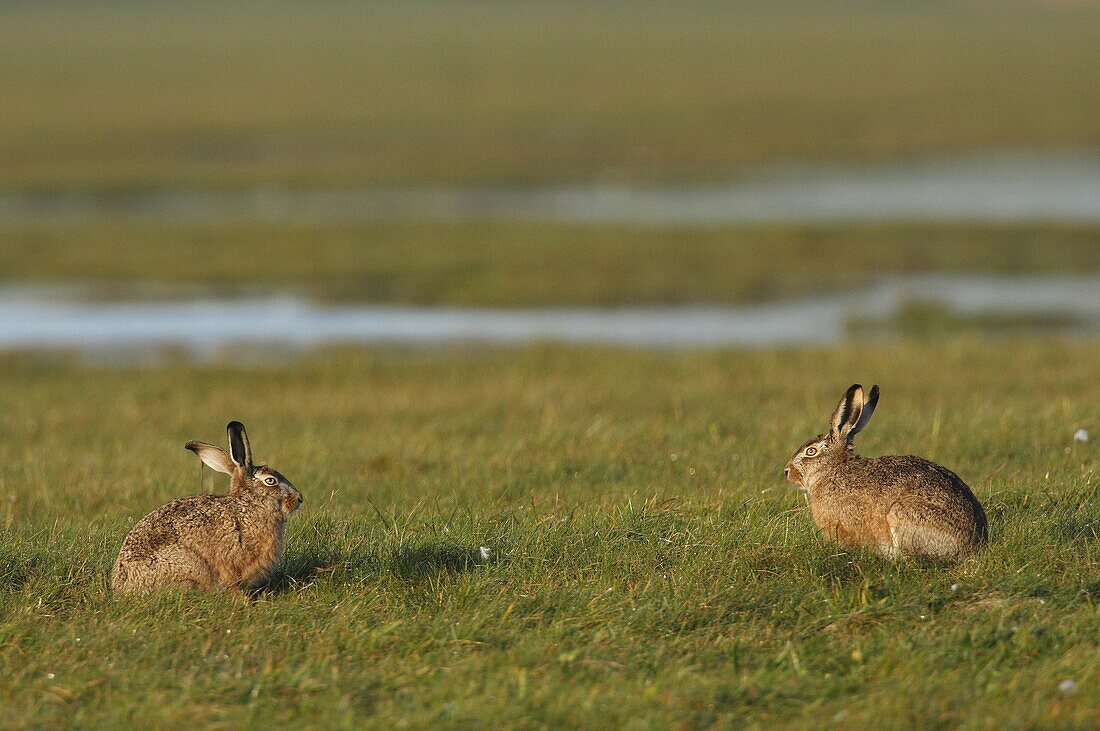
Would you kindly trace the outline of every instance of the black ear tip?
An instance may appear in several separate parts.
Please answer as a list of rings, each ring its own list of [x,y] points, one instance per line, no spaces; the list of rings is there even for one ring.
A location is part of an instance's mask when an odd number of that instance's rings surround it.
[[[238,432],[244,430],[244,425],[240,422],[235,420],[228,423],[227,427],[227,431],[231,432],[236,431]]]
[[[194,440],[189,440],[185,445],[185,449],[189,450],[193,452],[197,452],[198,446],[198,442]]]

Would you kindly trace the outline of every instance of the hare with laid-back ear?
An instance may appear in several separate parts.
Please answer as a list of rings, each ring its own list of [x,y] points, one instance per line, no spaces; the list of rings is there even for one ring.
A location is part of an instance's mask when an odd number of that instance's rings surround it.
[[[284,544],[284,527],[287,516],[302,504],[302,495],[282,474],[265,465],[254,465],[249,441],[243,425],[233,420],[227,427],[231,452],[204,442],[188,441],[186,448],[196,453],[203,463],[216,471],[231,475],[230,492],[225,495],[196,495],[177,499],[152,512],[136,524],[126,537],[112,571],[112,588],[117,592],[143,591],[163,587],[206,589],[250,589],[262,584],[280,559]]]
[[[855,454],[851,439],[866,426],[878,403],[879,389],[876,384],[867,395],[857,383],[848,389],[833,414],[829,433],[810,439],[793,455],[783,473],[805,493],[813,520],[821,533],[847,547],[869,545],[890,558],[903,554],[955,558],[970,554],[988,539],[985,512],[968,486],[951,470],[916,456],[884,456],[867,459]]]

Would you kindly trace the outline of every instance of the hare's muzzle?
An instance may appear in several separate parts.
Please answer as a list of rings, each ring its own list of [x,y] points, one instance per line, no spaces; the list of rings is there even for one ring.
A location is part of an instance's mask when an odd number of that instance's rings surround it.
[[[799,470],[794,465],[789,463],[783,471],[786,479],[793,484],[801,486],[802,484],[803,477]]]
[[[304,501],[304,498],[300,492],[295,489],[284,498],[283,505],[284,511],[289,514],[299,508]]]

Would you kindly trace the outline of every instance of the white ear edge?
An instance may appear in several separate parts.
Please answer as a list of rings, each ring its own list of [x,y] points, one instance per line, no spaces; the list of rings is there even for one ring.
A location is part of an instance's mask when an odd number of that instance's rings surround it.
[[[229,455],[232,462],[242,469],[251,469],[253,465],[252,453],[250,443],[244,425],[238,421],[231,421],[227,426],[227,434],[230,446]]]
[[[872,386],[869,395],[866,396],[858,417],[848,434],[848,439],[852,438],[862,430],[870,420],[877,406],[879,395],[879,388],[877,384]]]
[[[187,449],[195,453],[205,465],[216,471],[226,474],[232,474],[234,470],[234,465],[228,453],[219,447],[208,443],[191,440],[185,445]]]
[[[840,400],[834,412],[830,422],[830,433],[835,440],[845,441],[853,423],[853,417],[858,418],[858,412],[862,405],[863,390],[860,384],[852,384]]]

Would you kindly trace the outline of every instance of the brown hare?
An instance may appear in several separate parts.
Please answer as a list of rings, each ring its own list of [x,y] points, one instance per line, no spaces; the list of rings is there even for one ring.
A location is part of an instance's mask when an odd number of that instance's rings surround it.
[[[186,444],[208,467],[231,476],[230,490],[228,495],[201,494],[177,499],[152,512],[137,523],[125,538],[112,572],[112,589],[117,592],[143,591],[163,587],[248,590],[263,583],[280,558],[284,544],[284,527],[287,516],[302,504],[302,495],[282,474],[264,465],[254,465],[249,441],[243,425],[233,420],[227,427],[231,452],[203,442],[190,441]]]
[[[850,386],[833,414],[829,433],[809,440],[792,456],[783,473],[805,493],[814,522],[822,534],[847,547],[868,545],[890,558],[903,554],[955,559],[973,552],[988,539],[985,513],[969,487],[952,471],[917,456],[884,456],[867,459],[856,454],[851,441],[869,422],[879,399],[879,386],[873,386],[867,396],[859,384]]]

